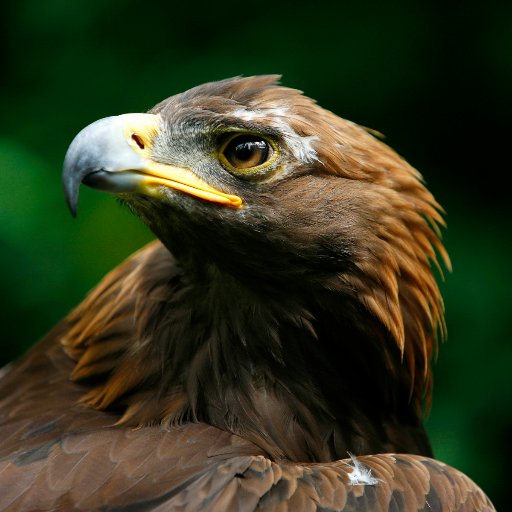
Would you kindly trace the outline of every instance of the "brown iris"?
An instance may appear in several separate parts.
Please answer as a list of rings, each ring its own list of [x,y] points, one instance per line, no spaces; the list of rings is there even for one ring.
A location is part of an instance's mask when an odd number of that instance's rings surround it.
[[[258,136],[245,134],[233,137],[223,150],[223,155],[229,165],[236,169],[249,169],[260,166],[269,160],[273,152],[271,145],[265,140]]]

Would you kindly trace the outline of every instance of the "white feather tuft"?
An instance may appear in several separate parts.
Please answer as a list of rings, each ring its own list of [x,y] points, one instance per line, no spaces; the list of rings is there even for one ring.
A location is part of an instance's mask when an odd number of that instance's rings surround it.
[[[371,469],[366,466],[361,462],[351,453],[347,452],[350,457],[352,461],[352,465],[349,463],[344,463],[352,469],[352,472],[348,474],[350,481],[351,485],[377,485],[380,480],[372,476]]]

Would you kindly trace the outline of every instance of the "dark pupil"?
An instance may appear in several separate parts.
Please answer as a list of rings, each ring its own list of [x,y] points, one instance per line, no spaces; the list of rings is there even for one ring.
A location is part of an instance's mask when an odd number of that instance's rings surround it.
[[[230,141],[224,151],[224,155],[228,162],[234,167],[238,169],[250,169],[258,166],[266,162],[271,154],[271,150],[269,144],[263,139],[257,136],[249,135],[242,135],[234,138]]]
[[[246,141],[237,145],[235,149],[235,156],[238,161],[243,162],[254,160],[258,162],[254,165],[258,165],[265,161],[268,152],[266,143],[263,141]]]

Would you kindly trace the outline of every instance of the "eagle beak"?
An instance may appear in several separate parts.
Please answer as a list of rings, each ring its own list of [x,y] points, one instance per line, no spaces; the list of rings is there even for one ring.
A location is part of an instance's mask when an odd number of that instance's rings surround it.
[[[154,141],[158,133],[161,120],[160,115],[146,114],[124,114],[99,120],[84,128],[73,140],[66,154],[63,170],[63,183],[68,206],[73,216],[76,216],[80,183],[83,183],[93,188],[117,194],[131,194],[136,193],[161,198],[164,194],[163,187],[174,189],[208,201],[238,208],[243,204],[240,197],[224,193],[212,187],[202,180],[191,170],[154,161],[151,157]]]

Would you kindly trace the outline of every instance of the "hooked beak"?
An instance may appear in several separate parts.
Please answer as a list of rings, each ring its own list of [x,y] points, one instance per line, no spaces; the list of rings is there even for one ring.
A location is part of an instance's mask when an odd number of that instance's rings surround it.
[[[136,193],[162,198],[162,187],[170,188],[212,202],[237,208],[242,205],[242,199],[238,196],[227,194],[210,186],[189,169],[174,166],[154,161],[151,157],[154,141],[158,133],[161,120],[160,115],[148,114],[126,114],[98,120],[85,128],[74,138],[66,154],[63,170],[63,183],[68,206],[73,216],[76,216],[80,183],[93,188],[117,194],[131,194]]]

